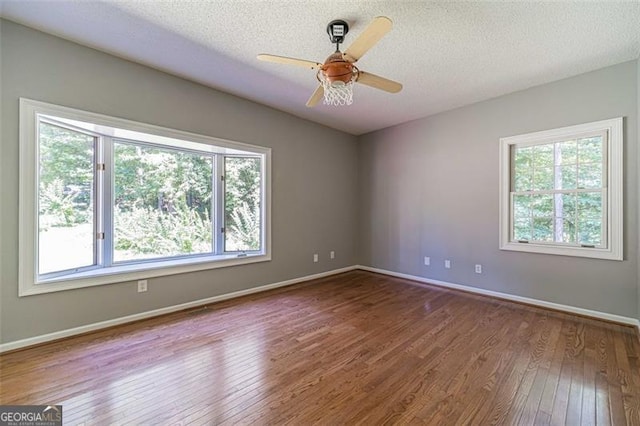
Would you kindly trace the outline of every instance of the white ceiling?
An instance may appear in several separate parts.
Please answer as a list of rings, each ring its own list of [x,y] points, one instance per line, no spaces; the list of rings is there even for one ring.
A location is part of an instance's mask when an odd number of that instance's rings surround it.
[[[548,82],[640,57],[640,1],[566,2],[439,1],[251,0],[155,0],[68,1],[0,0],[0,14],[8,19],[288,112],[297,116],[357,135]],[[304,104],[317,85],[314,70],[258,61],[256,54],[268,53],[322,62],[335,49],[327,37],[326,26],[332,19],[345,19],[351,27],[344,46],[348,46],[373,18],[381,15],[391,18],[395,28],[357,63],[360,69],[401,82],[405,86],[399,94],[388,94],[360,84],[355,87],[353,105],[345,107],[319,106],[307,109]]]

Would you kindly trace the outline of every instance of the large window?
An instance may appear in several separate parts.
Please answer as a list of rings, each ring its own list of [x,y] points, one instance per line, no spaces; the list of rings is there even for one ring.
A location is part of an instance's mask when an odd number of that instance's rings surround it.
[[[259,261],[269,260],[268,193],[269,149],[206,137],[23,99],[21,105],[20,294],[25,295]]]
[[[622,118],[505,138],[501,139],[501,249],[622,260]]]

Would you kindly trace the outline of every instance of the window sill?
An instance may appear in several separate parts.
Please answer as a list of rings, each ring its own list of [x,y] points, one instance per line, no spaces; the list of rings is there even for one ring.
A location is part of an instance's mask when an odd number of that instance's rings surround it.
[[[154,262],[116,266],[110,268],[85,271],[58,277],[33,283],[21,282],[19,297],[81,288],[108,284],[119,283],[170,275],[241,265],[260,262],[270,261],[272,257],[268,254],[249,254],[240,257],[235,254],[221,255]]]
[[[623,261],[622,250],[615,250],[600,248],[576,247],[565,247],[554,245],[527,243],[508,242],[502,244],[500,247],[501,250],[525,252],[544,254],[580,257]]]

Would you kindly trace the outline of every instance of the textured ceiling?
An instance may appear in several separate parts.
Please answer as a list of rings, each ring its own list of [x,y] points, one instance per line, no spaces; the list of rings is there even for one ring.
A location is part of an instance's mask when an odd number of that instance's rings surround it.
[[[640,54],[640,1],[572,2],[477,2],[276,0],[227,1],[172,0],[66,1],[0,0],[2,17],[141,63],[145,64],[352,134],[361,134],[504,94],[637,58]],[[348,46],[373,18],[381,15],[391,18],[394,24],[393,30],[358,62],[360,69],[401,82],[405,86],[399,94],[389,94],[358,84],[355,89],[353,105],[345,107],[318,106],[306,109],[305,103],[317,85],[314,70],[257,61],[256,54],[268,53],[322,62],[333,50],[326,33],[326,24],[333,19],[345,19],[351,26],[343,47]]]

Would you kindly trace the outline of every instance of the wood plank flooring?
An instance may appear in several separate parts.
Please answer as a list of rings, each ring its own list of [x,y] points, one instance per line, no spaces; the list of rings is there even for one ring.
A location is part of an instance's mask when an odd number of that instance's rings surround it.
[[[109,329],[0,356],[0,404],[62,404],[65,424],[107,424],[417,424],[450,425],[467,424],[640,425],[640,342],[633,328],[444,289],[412,285],[407,281],[361,271],[352,272]]]

